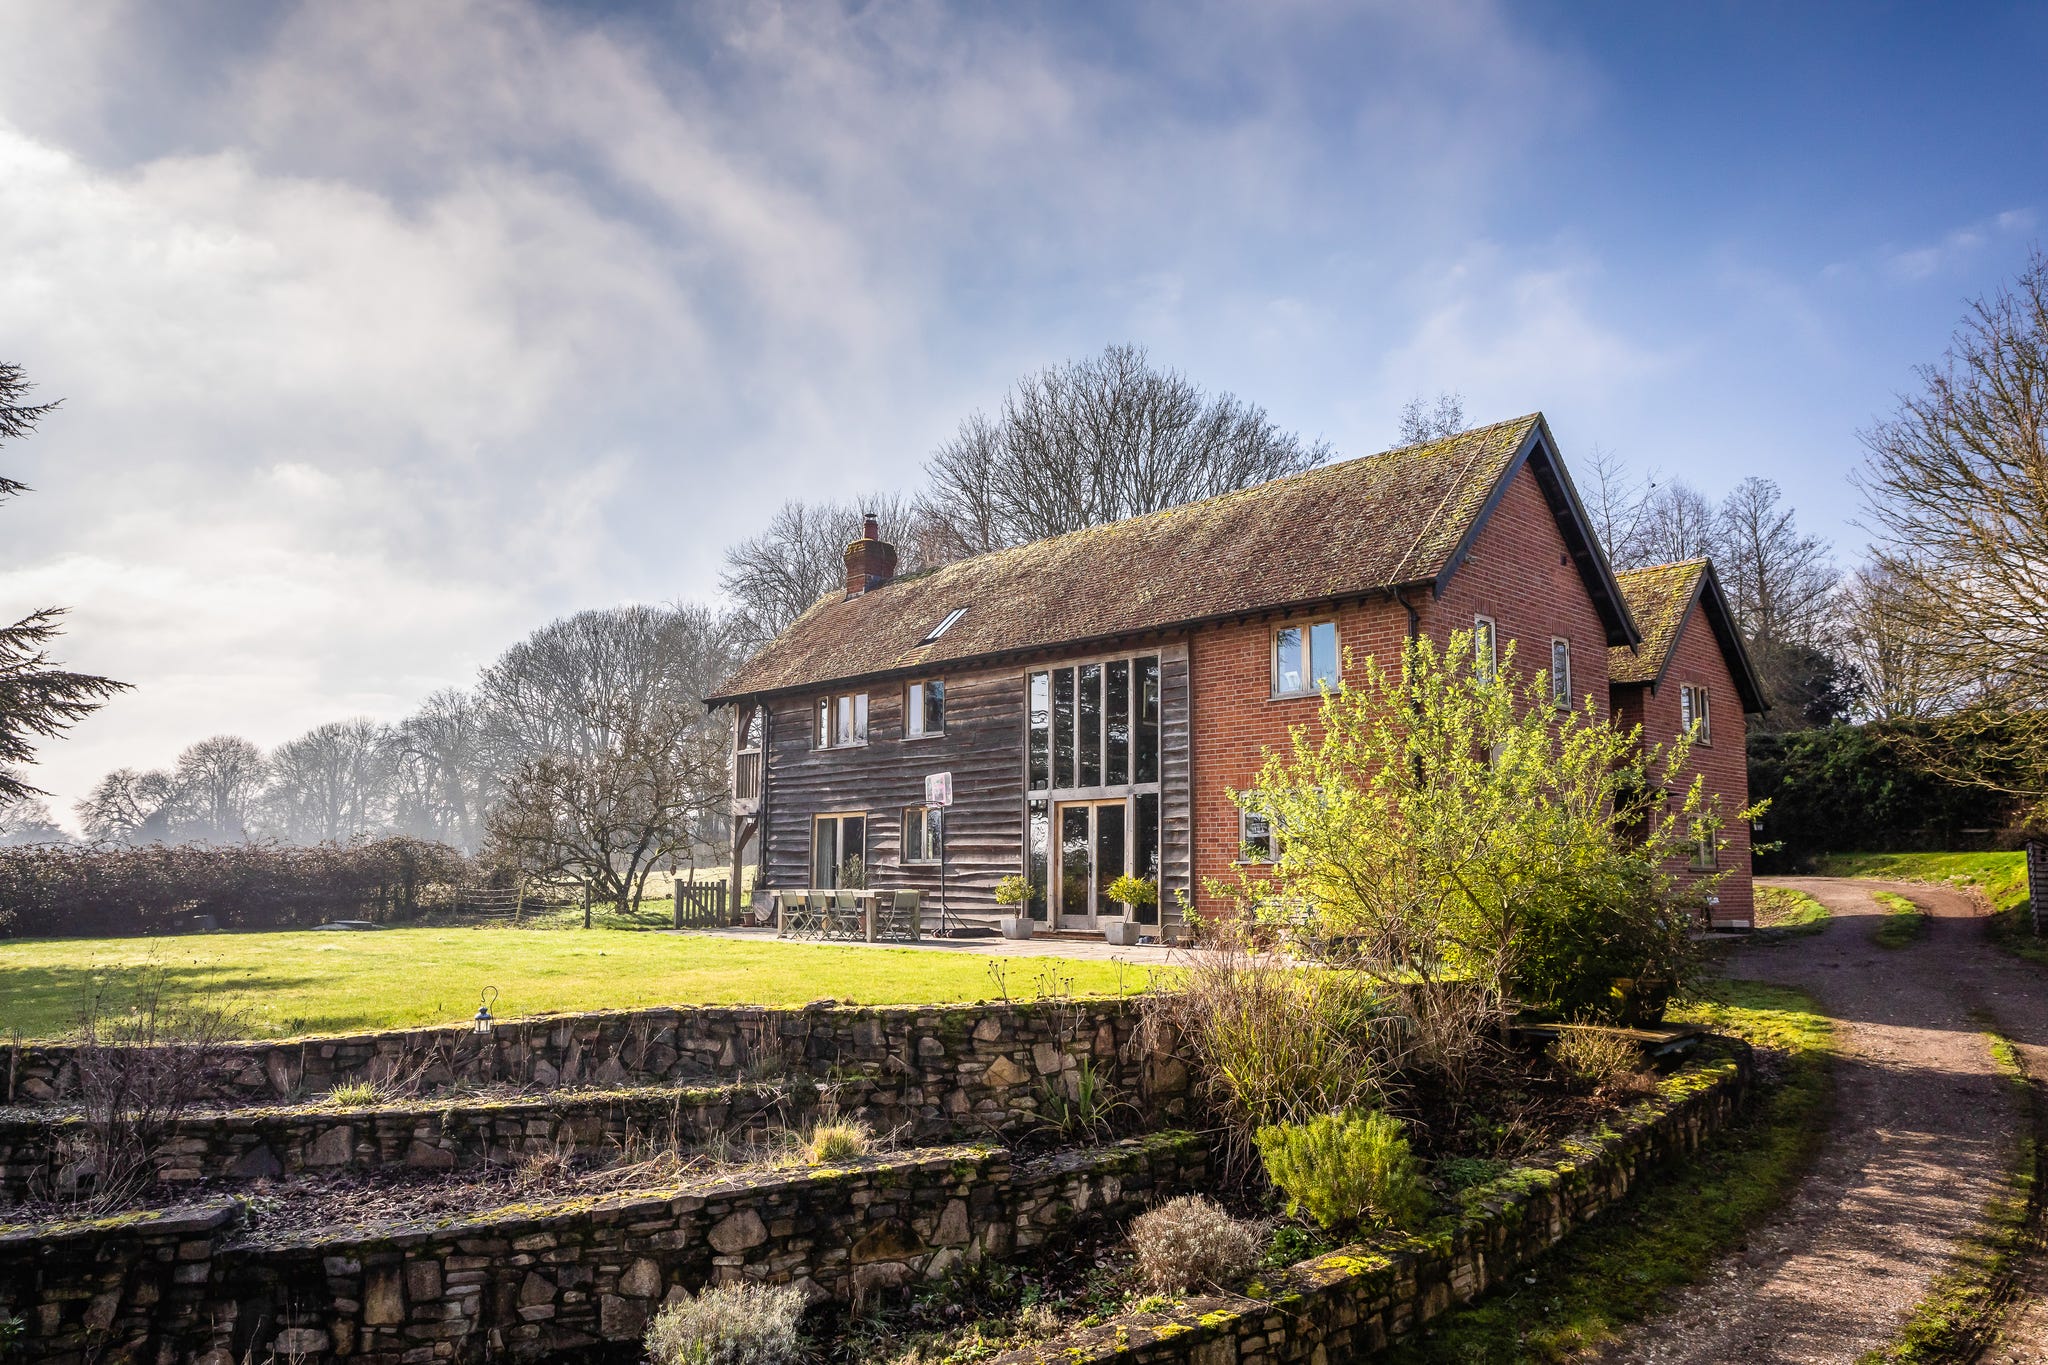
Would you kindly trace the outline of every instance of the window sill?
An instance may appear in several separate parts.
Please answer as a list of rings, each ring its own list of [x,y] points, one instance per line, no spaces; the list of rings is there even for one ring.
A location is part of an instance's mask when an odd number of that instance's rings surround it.
[[[869,747],[869,741],[864,740],[845,744],[822,746],[814,746],[813,752],[824,753],[836,752],[853,749],[860,749]]]
[[[946,731],[930,732],[915,735],[905,734],[902,738],[902,742],[909,743],[946,738]]]
[[[1274,702],[1287,702],[1309,700],[1319,700],[1322,695],[1321,689],[1303,691],[1271,693],[1267,700]],[[1333,683],[1330,690],[1334,693],[1341,687],[1341,683]]]

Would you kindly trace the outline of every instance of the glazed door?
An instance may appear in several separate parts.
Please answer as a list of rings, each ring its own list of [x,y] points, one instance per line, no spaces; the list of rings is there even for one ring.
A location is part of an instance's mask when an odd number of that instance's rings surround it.
[[[1054,928],[1095,929],[1102,921],[1123,918],[1127,907],[1108,899],[1105,891],[1128,867],[1128,805],[1125,800],[1059,803],[1055,808]]]

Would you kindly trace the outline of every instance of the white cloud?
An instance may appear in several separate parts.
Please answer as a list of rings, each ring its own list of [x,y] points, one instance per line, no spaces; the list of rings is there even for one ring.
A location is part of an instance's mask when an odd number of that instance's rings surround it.
[[[111,765],[164,762],[191,738],[230,728],[270,745],[323,718],[362,711],[393,717],[558,611],[626,598],[709,595],[719,549],[782,498],[908,482],[930,444],[1021,370],[1132,337],[1204,380],[1288,410],[1339,413],[1360,335],[1414,335],[1383,385],[1397,404],[1411,373],[1504,389],[1522,364],[1587,385],[1641,362],[1576,294],[1576,266],[1454,264],[1448,304],[1412,287],[1496,202],[1526,151],[1576,116],[1577,71],[1515,31],[1493,5],[1159,9],[1052,22],[1032,12],[901,4],[722,3],[598,20],[514,0],[404,0],[263,10],[65,2],[30,7],[21,26],[49,39],[0,51],[0,304],[9,355],[65,405],[36,437],[0,453],[38,492],[5,508],[0,614],[50,602],[74,604],[66,658],[138,685],[50,752],[40,777],[68,800]],[[1484,325],[1498,304],[1525,324],[1513,337]],[[1574,378],[1555,350],[1594,346]]]

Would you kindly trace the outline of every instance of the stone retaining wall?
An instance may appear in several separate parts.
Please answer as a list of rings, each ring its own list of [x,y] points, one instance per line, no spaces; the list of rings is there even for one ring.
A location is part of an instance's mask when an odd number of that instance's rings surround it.
[[[855,1119],[904,1143],[959,1141],[1027,1129],[1041,1122],[1040,1108],[1053,1086],[1071,1092],[1079,1075],[1078,1062],[1059,1054],[1018,1060],[993,1077],[979,1062],[960,1063],[952,1084],[936,1095],[923,1077],[896,1071],[823,1081],[801,1076],[782,1081],[695,1087],[648,1087],[491,1100],[465,1097],[348,1109],[321,1104],[186,1114],[173,1122],[157,1151],[158,1180],[177,1184],[396,1167],[445,1171],[514,1161],[534,1152],[569,1152],[600,1159],[638,1138],[696,1148],[717,1139],[777,1127],[801,1132],[821,1120]],[[79,1184],[67,1161],[85,1121],[71,1116],[0,1121],[0,1208],[32,1198],[72,1195]],[[1127,1101],[1148,1121],[1169,1122],[1184,1116],[1185,1075],[1168,1093],[1127,1092]],[[1104,1072],[1117,1066],[1113,1058],[1090,1058]]]
[[[859,1007],[822,1002],[800,1009],[713,1006],[602,1012],[500,1021],[487,1037],[464,1026],[247,1043],[231,1049],[213,1100],[237,1104],[275,1103],[316,1096],[344,1083],[412,1078],[427,1087],[509,1084],[540,1090],[736,1080],[749,1075],[805,1074],[822,1077],[882,1069],[945,1084],[965,1062],[993,1066],[999,1057],[1044,1070],[1056,1054],[1139,1062],[1129,1045],[1137,1029],[1140,1007],[1127,999],[1089,999],[1063,1002]],[[59,1043],[0,1047],[0,1103],[15,1105],[60,1101],[76,1093],[76,1049]]]
[[[39,1228],[0,1229],[0,1316],[24,1320],[8,1359],[21,1365],[234,1365],[240,1361],[288,1358],[298,1365],[345,1360],[381,1365],[508,1358],[521,1361],[636,1339],[662,1301],[711,1283],[742,1279],[799,1283],[817,1297],[851,1301],[942,1272],[963,1259],[1028,1249],[1083,1215],[1126,1219],[1160,1199],[1207,1183],[1208,1144],[1196,1135],[1168,1133],[1013,1164],[1007,1152],[982,1146],[937,1149],[818,1170],[698,1183],[668,1191],[533,1204],[465,1219],[410,1222],[265,1244],[246,1234],[240,1204]]]
[[[1272,1274],[1239,1295],[1194,1298],[1160,1312],[1129,1315],[997,1357],[997,1365],[1313,1365],[1360,1358],[1406,1336],[1453,1306],[1475,1299],[1621,1199],[1646,1173],[1695,1149],[1731,1121],[1748,1089],[1751,1073],[1748,1050],[1740,1047],[1731,1059],[1696,1062],[1662,1083],[1659,1096],[1598,1133],[1567,1144],[1567,1159],[1554,1167],[1522,1169],[1465,1195],[1465,1212],[1450,1229],[1378,1246],[1350,1247]]]
[[[230,1100],[267,1104],[263,1109],[186,1114],[157,1154],[162,1178],[175,1182],[381,1165],[445,1169],[572,1142],[596,1151],[632,1130],[673,1133],[686,1143],[769,1123],[801,1126],[820,1117],[856,1117],[913,1141],[948,1140],[1031,1125],[1051,1088],[1075,1094],[1084,1065],[1153,1123],[1173,1124],[1188,1116],[1188,1072],[1170,1055],[1140,1049],[1138,1006],[1120,1000],[1061,1004],[864,1009],[824,1006],[795,1011],[696,1009],[565,1017],[506,1025],[465,1053],[447,1051],[475,1035],[442,1030],[250,1045],[235,1052],[225,1089]],[[275,1098],[370,1076],[414,1075],[428,1059],[424,1082],[450,1085],[515,1076],[536,1087],[580,1081],[624,1087],[652,1076],[668,1083],[592,1094],[487,1100],[459,1095],[350,1110],[320,1104],[276,1106]],[[0,1121],[0,1206],[68,1189],[60,1142],[71,1120],[31,1105]],[[71,1086],[73,1060],[67,1048],[23,1048],[17,1090],[53,1102]],[[684,1075],[786,1070],[780,1082],[694,1087],[673,1084]]]

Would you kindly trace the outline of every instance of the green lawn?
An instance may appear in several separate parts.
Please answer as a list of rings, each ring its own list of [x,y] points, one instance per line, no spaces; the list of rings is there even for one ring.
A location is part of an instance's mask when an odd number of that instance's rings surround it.
[[[1810,895],[1796,890],[1759,884],[1754,888],[1756,928],[1768,937],[1785,938],[1815,934],[1825,929],[1830,915],[1827,907]]]
[[[233,933],[158,939],[59,939],[0,941],[0,1039],[15,1031],[28,1038],[58,1037],[73,1026],[87,983],[97,974],[160,966],[179,987],[231,999],[247,1013],[251,1036],[274,1037],[461,1022],[473,1014],[485,984],[498,987],[497,1017],[654,1005],[741,1003],[792,1007],[825,997],[861,1004],[938,1003],[1002,997],[987,956],[941,951],[738,941],[685,934],[518,930],[506,928],[417,928],[364,932]],[[1069,978],[1073,994],[1099,994],[1142,989],[1147,973],[1109,962],[1027,957],[1007,962],[1007,992],[1012,998],[1035,999],[1037,978],[1049,968]]]
[[[1888,891],[1874,892],[1874,899],[1887,911],[1874,931],[1875,942],[1881,947],[1895,949],[1906,947],[1923,937],[1929,925],[1929,917],[1922,907],[1907,897]]]

